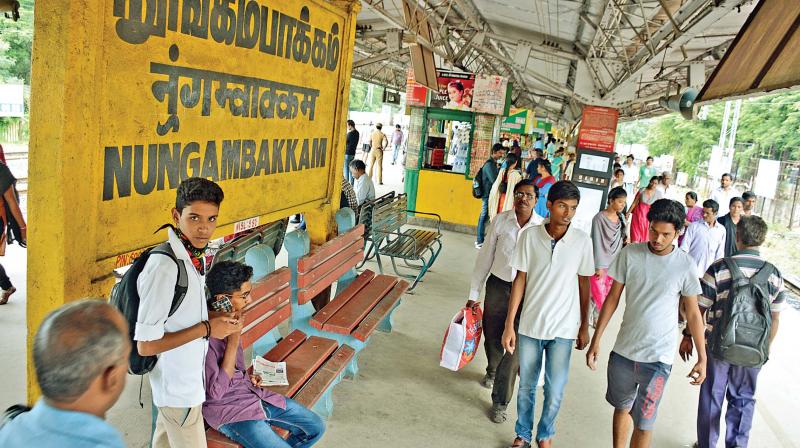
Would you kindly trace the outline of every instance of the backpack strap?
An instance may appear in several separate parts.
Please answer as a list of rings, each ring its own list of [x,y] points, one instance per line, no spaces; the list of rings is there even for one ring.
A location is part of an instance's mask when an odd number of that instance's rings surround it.
[[[182,303],[188,290],[188,274],[185,265],[182,261],[178,260],[169,242],[165,242],[152,249],[151,254],[160,254],[169,257],[172,261],[176,263],[178,269],[178,273],[176,281],[175,291],[168,316],[169,318],[175,313]]]
[[[769,279],[775,271],[775,267],[771,264],[767,262],[765,262],[757,273],[750,278],[750,283],[755,284],[765,285],[769,286]]]
[[[725,257],[724,261],[728,268],[731,275],[731,287],[738,286],[740,287],[749,284],[750,280],[746,278],[732,257]]]

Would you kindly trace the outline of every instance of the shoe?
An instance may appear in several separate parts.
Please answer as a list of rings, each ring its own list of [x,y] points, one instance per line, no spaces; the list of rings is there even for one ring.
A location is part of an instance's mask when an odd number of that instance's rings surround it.
[[[0,295],[0,305],[5,305],[9,300],[11,295],[15,293],[17,289],[13,286],[6,290],[2,290],[2,295]]]
[[[523,439],[519,437],[516,437],[513,442],[509,447],[510,448],[531,448],[531,444]]]
[[[491,390],[493,387],[494,382],[494,378],[487,374],[481,379],[480,384],[483,387]]]
[[[498,404],[493,404],[493,405],[490,411],[490,419],[495,423],[499,424],[505,422],[507,419],[506,411],[506,407]]]
[[[379,185],[384,185],[384,183],[383,182],[379,182]]]
[[[483,243],[477,243],[476,241],[475,246],[476,249],[481,249],[483,245]]]

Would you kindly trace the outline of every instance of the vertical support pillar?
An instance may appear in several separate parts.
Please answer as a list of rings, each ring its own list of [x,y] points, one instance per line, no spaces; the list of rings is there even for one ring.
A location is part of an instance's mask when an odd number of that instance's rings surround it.
[[[102,31],[97,19],[108,2],[76,2],[68,0],[52,0],[37,3],[35,21],[36,38],[33,44],[29,189],[28,201],[29,221],[27,323],[27,385],[28,401],[33,403],[39,395],[32,358],[33,337],[41,322],[49,312],[65,303],[87,296],[99,296],[102,288],[99,283],[92,284],[92,267],[95,261],[96,221],[96,205],[101,195],[92,181],[92,167],[99,157],[97,153],[98,123],[94,122],[95,96],[79,87],[92,84]]]

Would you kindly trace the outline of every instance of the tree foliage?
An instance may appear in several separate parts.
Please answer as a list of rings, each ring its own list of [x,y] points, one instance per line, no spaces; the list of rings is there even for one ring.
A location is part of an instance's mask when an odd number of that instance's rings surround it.
[[[699,173],[698,168],[708,161],[712,147],[719,142],[725,103],[721,102],[707,106],[708,113],[706,119],[685,120],[677,112],[660,117],[619,124],[616,143],[623,144],[639,143],[646,145],[651,155],[669,154],[674,155],[677,169],[692,175]],[[800,160],[800,90],[745,99],[742,105],[736,141],[737,145],[736,161],[744,161],[752,158],[765,157]]]
[[[0,83],[22,83],[30,86],[31,60],[31,54],[33,35],[34,0],[21,0],[20,19],[16,22],[10,19],[0,16]]]

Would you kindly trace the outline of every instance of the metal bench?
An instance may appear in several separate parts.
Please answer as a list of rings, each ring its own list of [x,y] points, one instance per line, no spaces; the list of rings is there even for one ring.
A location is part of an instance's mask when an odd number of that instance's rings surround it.
[[[375,257],[375,245],[372,236],[372,225],[373,209],[377,206],[379,207],[384,204],[391,202],[395,197],[395,192],[392,191],[373,200],[365,201],[359,208],[356,224],[364,224],[364,251],[365,257],[356,268],[360,268],[369,260]]]
[[[372,236],[376,249],[376,259],[380,272],[384,273],[381,256],[386,256],[390,258],[395,274],[414,280],[408,292],[413,290],[433,264],[438,256],[442,249],[441,235],[441,217],[437,214],[417,211],[408,209],[407,197],[404,193],[389,201],[373,208],[372,227]],[[435,217],[437,221],[436,231],[411,228],[403,230],[402,227],[407,224],[408,213]],[[402,259],[407,267],[420,271],[415,275],[402,274],[398,269],[395,259]],[[422,263],[419,265],[411,264],[410,261]]]
[[[267,250],[274,255],[279,253],[282,247],[288,224],[288,218],[257,227],[224,243],[214,257],[213,261],[236,261],[247,264],[254,268],[254,278],[258,278],[268,274],[271,270],[266,262],[269,258]]]
[[[356,377],[358,369],[357,360],[358,353],[366,347],[368,340],[375,330],[390,332],[392,328],[392,315],[408,286],[408,282],[389,275],[378,275],[368,270],[356,277],[355,267],[363,259],[363,224],[354,226],[355,216],[351,209],[340,209],[336,216],[339,227],[339,236],[312,250],[307,234],[303,231],[295,231],[288,234],[285,242],[289,257],[289,266],[292,270],[292,328],[301,330],[305,333],[332,338],[355,349],[356,354],[345,372],[347,377]],[[334,283],[336,284],[336,296],[316,313],[310,301],[321,294],[329,294]]]
[[[332,387],[342,379],[344,370],[355,354],[355,349],[346,345],[340,346],[336,340],[317,336],[308,336],[301,331],[295,330],[282,339],[276,327],[291,318],[292,313],[290,284],[291,276],[290,270],[284,267],[253,282],[252,296],[254,301],[243,311],[244,327],[242,332],[241,343],[244,349],[252,346],[255,353],[264,353],[263,357],[271,361],[286,362],[289,386],[267,387],[272,391],[290,397],[325,417],[329,416],[332,408]],[[206,432],[207,444],[208,448],[232,448],[240,446],[212,428],[208,428]],[[273,428],[282,437],[287,438],[290,433],[279,428]],[[274,255],[266,261],[274,266]],[[262,351],[257,347],[266,347]]]

